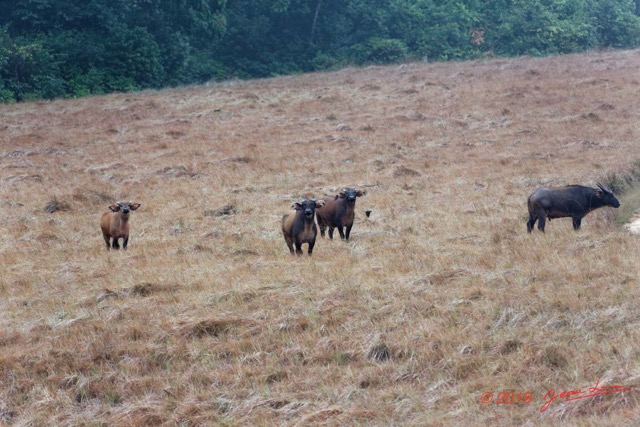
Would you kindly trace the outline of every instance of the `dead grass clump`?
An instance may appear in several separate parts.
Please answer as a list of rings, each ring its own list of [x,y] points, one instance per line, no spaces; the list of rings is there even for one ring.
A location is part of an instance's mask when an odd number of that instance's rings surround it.
[[[53,213],[61,211],[68,211],[72,210],[70,204],[66,203],[67,202],[56,200],[58,199],[54,197],[52,201],[51,199],[46,205],[44,209],[44,212],[51,213]]]
[[[5,178],[4,179],[5,182],[13,184],[14,183],[18,183],[24,181],[32,181],[40,183],[44,181],[44,177],[42,175],[38,174],[22,174],[18,175],[15,175],[9,176]]]
[[[251,163],[253,160],[251,157],[247,156],[239,156],[237,157],[230,157],[221,159],[217,162],[222,163],[230,162],[229,163],[247,164]]]
[[[293,427],[299,427],[306,426],[311,424],[320,425],[325,423],[332,418],[343,414],[344,410],[337,406],[333,406],[325,409],[315,411],[301,417],[299,421],[294,424],[293,423]]]
[[[199,244],[195,244],[197,245],[194,245],[193,250],[197,252],[208,253],[212,253],[214,252],[212,248],[204,245]]]
[[[538,351],[535,355],[535,363],[539,365],[543,365],[555,370],[562,370],[569,365],[569,360],[567,355],[565,351],[559,347],[553,345],[549,345]]]
[[[519,349],[523,347],[523,343],[520,340],[516,339],[510,339],[501,344],[499,352],[505,355],[513,353],[519,350]]]
[[[395,178],[413,176],[411,177],[416,177],[421,176],[421,173],[415,170],[408,168],[404,166],[399,166],[394,170],[393,175]]]
[[[74,400],[80,404],[87,404],[90,400],[102,397],[103,390],[101,384],[91,381],[83,375],[81,380],[77,382]]]
[[[201,173],[194,171],[183,165],[179,165],[174,167],[168,166],[161,169],[155,173],[164,177],[179,178],[183,177],[192,178],[192,179],[201,177],[206,175]]]
[[[101,174],[108,171],[116,169],[121,169],[121,170],[126,168],[126,164],[119,162],[115,162],[113,163],[93,165],[85,168],[84,171],[88,173],[95,174]]]
[[[212,216],[217,217],[229,215],[234,215],[238,213],[237,207],[233,204],[228,204],[212,210],[204,210],[204,217]]]
[[[287,372],[283,371],[278,371],[269,374],[264,378],[264,382],[267,384],[281,382],[285,380],[288,376]],[[274,409],[278,409],[283,406],[284,406],[290,402],[286,402],[281,405],[279,405]]]
[[[233,256],[243,257],[252,256],[256,256],[260,253],[254,250],[243,248],[231,252]]]
[[[468,359],[464,359],[457,360],[451,372],[454,378],[459,381],[462,380],[467,380],[474,377],[481,375],[480,369],[482,365],[478,359]]]
[[[164,425],[170,421],[170,419],[167,414],[163,412],[161,407],[157,407],[145,406],[143,402],[141,402],[136,405],[130,403],[115,414],[114,416],[110,417],[109,424],[116,425],[123,425],[146,426],[152,427],[157,426]]]
[[[132,287],[129,291],[128,294],[134,296],[140,296],[145,297],[150,295],[153,291],[157,289],[157,286],[154,285],[150,283],[140,283],[142,284],[137,284]]]
[[[50,232],[42,232],[37,235],[36,240],[44,244],[46,246],[44,247],[49,247],[49,244],[59,241],[60,239],[58,235],[54,233]]]
[[[377,375],[368,375],[362,377],[358,379],[357,383],[359,388],[363,389],[367,389],[367,388],[379,386],[382,382],[381,378]]]
[[[288,318],[278,323],[278,330],[285,332],[300,332],[305,331],[310,328],[310,323],[308,319],[304,318]]]
[[[104,289],[104,291],[99,294],[96,298],[96,302],[100,302],[110,298],[117,298],[121,295],[117,292],[115,292],[108,289]]]
[[[635,177],[631,174],[627,173],[614,172],[610,171],[603,177],[602,183],[610,190],[616,194],[621,194],[625,193],[628,188],[632,185]]]
[[[602,120],[602,118],[597,114],[593,112],[589,112],[591,113],[584,113],[580,115],[580,117],[581,119],[593,122],[601,122]]]
[[[21,334],[18,332],[16,332],[0,331],[0,347],[5,346],[9,346],[18,343],[21,338]]]
[[[245,326],[251,323],[245,319],[212,319],[208,320],[202,320],[197,322],[184,325],[181,329],[182,336],[193,338],[201,338],[207,336],[219,337],[221,335],[235,331],[241,326]]]
[[[106,203],[111,203],[115,200],[112,196],[104,192],[92,190],[88,190],[80,188],[77,188],[73,193],[71,197],[74,201],[83,202]]]
[[[387,361],[392,359],[393,355],[391,350],[384,342],[379,344],[375,345],[369,350],[367,354],[367,358],[377,361]]]
[[[186,135],[187,134],[183,131],[182,131],[171,129],[166,132],[166,135],[171,137],[172,138],[177,140]]]
[[[461,269],[456,269],[452,270],[443,270],[439,272],[435,272],[427,275],[425,279],[427,282],[436,286],[441,286],[469,275],[469,272]]]
[[[153,293],[163,290],[165,287],[161,285],[157,285],[150,283],[139,283],[130,288],[123,288],[117,291],[106,289],[96,297],[96,302],[100,302],[112,298],[143,297],[149,296]]]

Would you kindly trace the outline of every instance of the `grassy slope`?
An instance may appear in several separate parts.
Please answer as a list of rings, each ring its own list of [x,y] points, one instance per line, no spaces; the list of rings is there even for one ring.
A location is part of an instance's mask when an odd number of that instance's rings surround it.
[[[640,417],[639,391],[565,403],[554,402],[545,414],[539,412],[546,390],[587,388],[597,382],[640,388],[640,242],[616,222],[610,207],[588,215],[579,234],[572,231],[569,220],[552,220],[545,234],[526,235],[526,198],[537,185],[592,184],[610,171],[623,170],[640,157],[640,51],[627,51],[560,57],[378,67],[247,82],[73,100],[0,106],[0,384],[0,422],[20,424],[158,425],[163,424],[297,425],[554,424],[559,420],[586,425],[617,424]],[[318,241],[313,257],[290,258],[278,222],[298,195],[323,195],[347,184],[369,191],[359,202],[351,242]],[[106,252],[99,228],[99,217],[116,198],[142,202],[132,217],[129,251]],[[533,392],[531,405],[483,405],[478,402],[484,391]],[[236,215],[214,216],[211,211],[228,203],[237,206]],[[50,214],[44,210],[52,202],[65,209]]]

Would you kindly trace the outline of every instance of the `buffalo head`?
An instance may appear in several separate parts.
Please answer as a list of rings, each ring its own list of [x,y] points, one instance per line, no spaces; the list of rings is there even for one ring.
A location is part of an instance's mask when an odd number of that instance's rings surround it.
[[[113,212],[122,212],[122,216],[125,220],[128,218],[130,211],[133,211],[139,208],[141,204],[139,203],[135,203],[119,201],[114,204],[108,207]]]
[[[344,198],[347,202],[351,204],[355,203],[356,199],[356,197],[360,197],[366,194],[366,191],[354,189],[352,188],[345,188],[336,195],[340,198]]]
[[[319,201],[314,198],[310,199],[302,199],[298,202],[295,202],[291,207],[297,211],[302,211],[306,217],[311,217],[312,219],[316,208],[319,208],[323,206],[325,202],[323,200],[319,200]]]
[[[612,191],[609,190],[600,183],[596,183],[600,190],[596,191],[597,197],[602,199],[603,205],[610,206],[616,208],[620,207],[620,203],[614,195]]]

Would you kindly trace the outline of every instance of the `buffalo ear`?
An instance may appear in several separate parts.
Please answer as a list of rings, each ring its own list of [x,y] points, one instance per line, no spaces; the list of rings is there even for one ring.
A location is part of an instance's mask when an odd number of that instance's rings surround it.
[[[320,207],[324,206],[325,202],[324,200],[320,200],[315,202],[315,207],[318,208],[322,208]]]
[[[364,190],[357,190],[356,195],[358,197],[360,197],[366,195],[366,191]]]
[[[601,190],[596,190],[596,196],[599,198],[603,198],[604,196],[604,192]]]
[[[114,204],[109,206],[110,211],[115,212],[119,212],[121,208],[120,205],[116,204]]]
[[[297,211],[302,209],[302,205],[298,202],[294,202],[296,203],[293,203],[291,207],[295,210]]]
[[[346,196],[346,192],[344,191],[345,190],[341,191],[337,194],[336,199],[339,198],[344,198]]]
[[[139,203],[133,203],[130,205],[130,209],[133,210],[135,210],[139,208],[142,205]]]

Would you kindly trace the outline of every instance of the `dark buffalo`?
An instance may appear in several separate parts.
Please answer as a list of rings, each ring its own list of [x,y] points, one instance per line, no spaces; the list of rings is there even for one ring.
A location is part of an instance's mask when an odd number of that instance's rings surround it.
[[[577,231],[580,227],[582,218],[595,209],[605,206],[617,208],[621,205],[612,192],[597,182],[598,189],[577,185],[563,187],[541,188],[536,189],[528,198],[528,208],[530,217],[527,223],[527,229],[530,234],[536,221],[539,220],[538,229],[544,233],[546,219],[551,219],[567,217],[572,217],[573,227]]]
[[[334,196],[324,196],[325,205],[317,210],[316,214],[322,238],[325,236],[325,230],[328,228],[329,239],[333,239],[334,228],[338,229],[341,239],[348,240],[354,223],[356,198],[366,195],[366,191],[352,188],[345,188]]]

